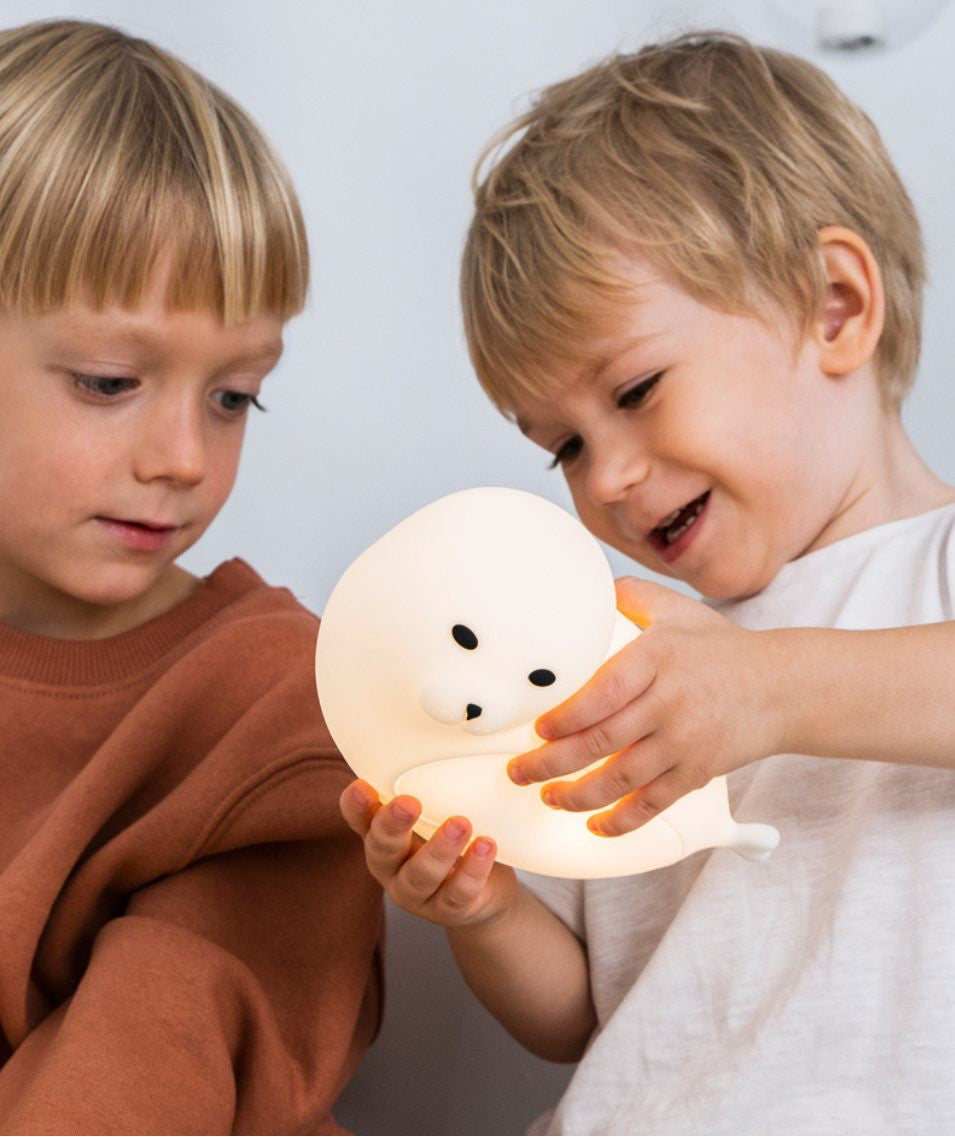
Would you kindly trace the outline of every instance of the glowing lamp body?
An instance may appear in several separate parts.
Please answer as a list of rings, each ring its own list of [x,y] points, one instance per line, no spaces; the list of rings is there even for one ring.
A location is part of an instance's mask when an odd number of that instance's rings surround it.
[[[518,787],[506,775],[509,758],[542,744],[532,727],[537,717],[578,690],[602,663],[640,633],[616,609],[612,573],[599,545],[575,519],[554,504],[526,492],[482,487],[444,497],[405,519],[356,559],[333,590],[323,614],[316,657],[317,688],[327,725],[349,765],[387,800],[403,792],[423,803],[417,832],[427,838],[448,815],[466,815],[477,834],[493,836],[502,862],[533,872],[579,878],[625,875],[663,867],[705,847],[726,846],[754,859],[765,858],[779,837],[769,825],[735,823],[729,811],[724,777],[688,795],[640,829],[618,838],[599,838],[586,828],[586,815],[550,809],[539,799],[540,786]]]

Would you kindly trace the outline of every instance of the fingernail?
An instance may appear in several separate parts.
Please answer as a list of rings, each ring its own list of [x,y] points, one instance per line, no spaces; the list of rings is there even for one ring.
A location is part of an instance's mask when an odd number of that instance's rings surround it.
[[[392,814],[396,820],[405,825],[410,824],[414,819],[414,814],[402,805],[392,802],[391,807]]]
[[[539,737],[546,740],[550,740],[555,737],[555,733],[549,724],[543,721],[538,721],[535,726],[535,730]]]
[[[484,838],[477,838],[473,844],[472,848],[474,855],[480,858],[486,858],[494,855],[494,843],[490,839]]]
[[[351,795],[356,804],[366,808],[373,804],[374,800],[365,787],[356,781],[350,788]]]
[[[444,831],[446,837],[453,841],[459,840],[464,836],[467,831],[467,826],[463,821],[456,819],[452,819],[445,824]]]
[[[507,772],[511,781],[518,785],[528,785],[530,781],[519,766],[509,766]]]
[[[608,836],[601,827],[600,823],[594,818],[592,818],[587,821],[587,828],[595,835],[603,837]]]
[[[548,788],[541,791],[541,798],[545,805],[553,809],[557,809],[560,808],[556,795],[551,789]]]

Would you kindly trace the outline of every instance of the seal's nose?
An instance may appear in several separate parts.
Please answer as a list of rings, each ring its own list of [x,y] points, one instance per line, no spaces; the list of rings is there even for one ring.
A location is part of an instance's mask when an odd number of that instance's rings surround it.
[[[466,709],[466,716],[468,722],[480,716],[482,712],[482,707],[472,703],[468,703]]]

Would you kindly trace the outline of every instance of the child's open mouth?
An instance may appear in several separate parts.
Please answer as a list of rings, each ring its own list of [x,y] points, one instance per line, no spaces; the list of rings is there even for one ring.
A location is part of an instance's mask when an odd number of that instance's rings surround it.
[[[696,522],[702,513],[709,499],[710,491],[706,492],[674,511],[662,520],[659,525],[652,529],[648,535],[650,542],[659,553],[669,553],[671,557],[682,551],[682,545],[678,548],[674,547]]]

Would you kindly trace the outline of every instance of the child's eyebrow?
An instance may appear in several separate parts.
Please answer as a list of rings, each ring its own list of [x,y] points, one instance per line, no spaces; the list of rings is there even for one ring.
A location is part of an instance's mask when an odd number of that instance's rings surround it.
[[[80,314],[71,314],[65,315],[59,327],[54,325],[53,337],[58,340],[66,336],[94,342],[100,340],[105,336],[132,346],[142,347],[153,346],[155,338],[147,331],[127,323],[120,319],[114,319],[108,315],[97,313],[93,319]]]
[[[73,348],[78,345],[63,343],[64,338],[77,338],[80,349],[92,349],[92,354],[100,354],[103,339],[108,337],[111,342],[120,346],[136,348],[153,354],[160,353],[165,349],[163,338],[150,328],[137,326],[134,317],[113,317],[109,314],[97,314],[98,318],[90,319],[80,313],[65,317],[62,328],[54,330],[53,337],[63,348]],[[282,337],[265,339],[262,343],[237,354],[229,360],[228,367],[259,365],[275,366],[284,351],[284,343]]]
[[[280,340],[266,342],[259,348],[255,348],[233,358],[230,362],[230,366],[246,365],[266,363],[273,367],[284,352],[284,343]]]
[[[102,352],[104,341],[122,348],[129,347],[155,353],[161,346],[161,338],[147,327],[138,326],[135,317],[96,312],[91,317],[81,313],[67,313],[49,329],[51,341],[60,348],[67,350],[77,349],[97,355]]]
[[[624,341],[615,343],[605,351],[594,356],[587,364],[584,373],[591,380],[597,378],[613,363],[620,357],[634,350],[648,345],[660,339],[665,333],[661,331],[655,331],[633,336]]]

